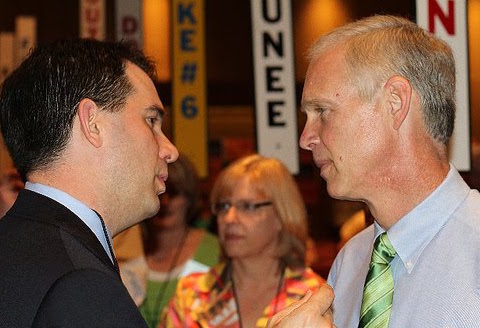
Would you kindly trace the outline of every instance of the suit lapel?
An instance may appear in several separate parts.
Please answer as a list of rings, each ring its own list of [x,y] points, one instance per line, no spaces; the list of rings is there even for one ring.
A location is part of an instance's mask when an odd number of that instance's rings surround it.
[[[52,199],[32,191],[28,190],[21,190],[16,201],[9,212],[10,215],[17,216],[32,220],[54,225],[72,235],[104,263],[118,274],[118,270],[115,268],[100,242],[95,235],[83,221],[66,207]]]

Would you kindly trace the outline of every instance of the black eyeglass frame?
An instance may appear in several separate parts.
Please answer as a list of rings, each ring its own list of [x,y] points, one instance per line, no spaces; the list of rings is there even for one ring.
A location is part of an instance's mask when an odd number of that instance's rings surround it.
[[[219,216],[225,215],[233,207],[234,207],[243,213],[252,213],[256,212],[260,208],[273,205],[273,201],[253,202],[244,201],[232,202],[226,201],[223,201],[212,204],[211,210],[214,215]]]

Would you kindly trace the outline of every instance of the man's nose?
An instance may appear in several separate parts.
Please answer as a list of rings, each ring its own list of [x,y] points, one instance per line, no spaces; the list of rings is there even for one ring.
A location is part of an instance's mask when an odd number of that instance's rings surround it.
[[[299,143],[300,147],[305,150],[312,150],[312,146],[314,145],[316,140],[318,139],[318,135],[314,128],[313,130],[313,126],[307,119],[307,122],[306,122],[300,138]]]
[[[177,149],[173,143],[163,134],[162,134],[158,140],[159,144],[159,157],[163,159],[168,163],[172,163],[176,161],[178,159],[179,153]]]

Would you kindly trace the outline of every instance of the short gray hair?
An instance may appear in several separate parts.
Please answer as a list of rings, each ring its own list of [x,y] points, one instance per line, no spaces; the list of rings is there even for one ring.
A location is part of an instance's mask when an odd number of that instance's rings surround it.
[[[359,95],[365,100],[370,100],[390,76],[397,75],[402,76],[409,80],[413,88],[420,97],[426,129],[430,136],[439,142],[447,144],[453,132],[455,116],[455,63],[452,51],[448,45],[414,23],[402,17],[376,15],[347,24],[332,31],[321,37],[311,48],[308,54],[308,60],[313,61],[327,51],[337,47],[344,47],[345,51],[344,59],[349,73],[354,84],[358,87]]]

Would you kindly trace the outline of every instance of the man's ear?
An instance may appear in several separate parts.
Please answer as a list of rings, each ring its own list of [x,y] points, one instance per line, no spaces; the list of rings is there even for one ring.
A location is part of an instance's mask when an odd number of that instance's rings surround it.
[[[394,129],[397,130],[399,129],[405,120],[410,109],[411,100],[412,94],[412,88],[410,83],[408,80],[401,76],[396,75],[389,78],[385,85],[386,98],[390,112]]]
[[[80,123],[80,127],[82,132],[85,137],[93,146],[99,148],[102,144],[102,136],[100,132],[99,121],[99,114],[100,110],[97,105],[92,99],[85,98],[80,101],[77,111]]]

